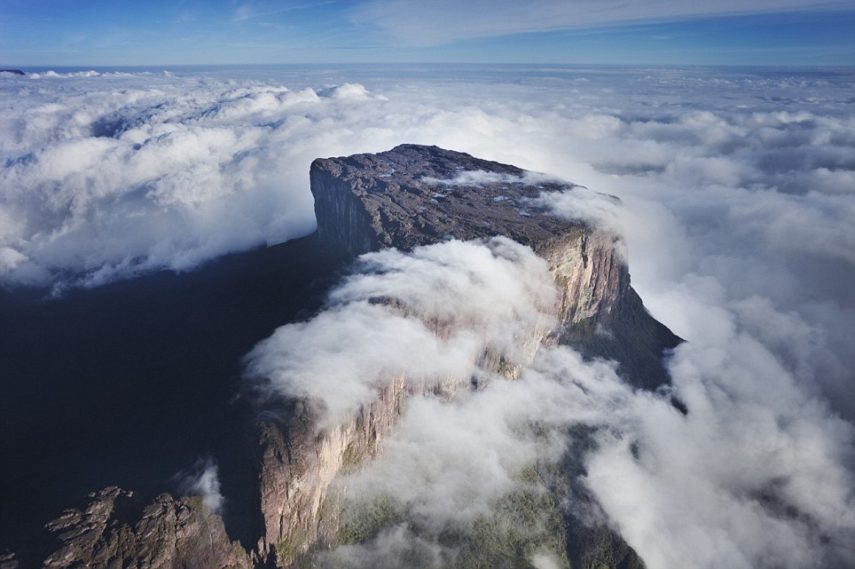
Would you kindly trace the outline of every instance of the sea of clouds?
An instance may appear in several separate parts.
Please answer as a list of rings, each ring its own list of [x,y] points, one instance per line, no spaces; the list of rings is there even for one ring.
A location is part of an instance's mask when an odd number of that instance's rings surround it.
[[[355,505],[391,499],[406,516],[366,544],[341,547],[321,555],[321,567],[445,567],[458,552],[441,544],[444,532],[469,530],[514,491],[533,489],[523,474],[543,461],[557,462],[572,442],[574,426],[594,427],[596,447],[585,454],[583,484],[592,492],[607,521],[635,548],[650,567],[845,567],[852,561],[855,517],[851,463],[855,429],[814,393],[760,335],[741,329],[736,312],[684,298],[684,308],[697,322],[690,341],[677,349],[670,362],[674,390],[635,390],[619,377],[613,362],[586,361],[567,347],[544,347],[535,354],[518,352],[522,341],[555,324],[549,316],[558,296],[545,265],[530,249],[502,238],[483,242],[450,241],[404,253],[392,250],[365,255],[355,273],[330,293],[330,307],[306,322],[285,325],[254,349],[248,359],[248,373],[271,393],[307,399],[316,409],[319,429],[335,428],[372,400],[379,389],[400,376],[417,387],[398,428],[383,444],[381,457],[340,481]],[[484,349],[506,355],[510,362],[524,365],[518,380],[507,380],[479,363]],[[563,567],[561,552],[540,551],[535,567]],[[445,384],[457,378],[456,396],[419,387]],[[689,408],[686,415],[672,403],[674,394]],[[586,507],[571,500],[565,506],[577,512]],[[476,378],[479,389],[466,389],[470,377]],[[771,316],[767,306],[759,314]]]
[[[513,447],[522,461],[540,452],[517,428],[535,414],[562,428],[578,422],[603,426],[599,449],[586,458],[586,483],[609,521],[652,567],[817,567],[853,564],[855,376],[855,73],[845,71],[497,67],[209,70],[166,73],[59,73],[0,78],[0,278],[5,286],[93,286],[156,269],[188,270],[219,255],[305,235],[315,228],[307,170],[314,157],[380,151],[404,142],[433,144],[543,172],[622,198],[620,206],[573,191],[543,198],[558,215],[598,220],[624,235],[634,285],[654,315],[687,341],[669,363],[677,393],[690,409],[683,417],[663,395],[632,391],[603,363],[587,364],[565,348],[541,353],[517,383],[491,382],[486,389],[452,401],[415,400],[377,468],[376,476],[412,475],[411,484],[387,485],[400,500],[436,519],[443,515],[427,506],[463,495],[495,500],[525,464],[504,458]],[[320,366],[295,347],[304,333],[322,340],[345,324],[381,336],[383,331],[358,325],[372,307],[355,301],[358,296],[337,298],[337,305],[308,323],[281,329],[255,352],[254,368],[286,393],[323,398],[326,392],[305,381]],[[431,282],[431,258],[378,258],[372,262],[397,267],[399,296]],[[408,351],[445,374],[444,346],[421,341],[415,322],[395,341],[436,351]],[[365,397],[371,380],[350,386],[327,404],[342,413]],[[379,365],[360,345],[364,334],[334,346],[343,356],[363,354],[361,369],[371,372]],[[402,529],[354,555],[395,550],[394,540],[415,540]],[[489,271],[495,255],[462,247]],[[429,449],[438,469],[425,469],[418,448]],[[457,299],[479,299],[464,285]]]

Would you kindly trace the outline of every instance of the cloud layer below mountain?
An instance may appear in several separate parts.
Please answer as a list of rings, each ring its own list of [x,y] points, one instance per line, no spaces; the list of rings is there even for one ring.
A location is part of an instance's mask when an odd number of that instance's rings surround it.
[[[438,464],[471,466],[478,480],[511,480],[520,463],[464,461],[478,447],[483,457],[500,457],[509,443],[541,453],[513,427],[530,417],[514,404],[539,393],[537,413],[550,417],[553,401],[566,404],[554,414],[556,426],[584,422],[605,426],[599,451],[589,456],[586,482],[610,521],[653,567],[819,567],[852,559],[853,439],[851,421],[855,414],[855,153],[854,76],[847,72],[825,72],[537,67],[266,70],[167,75],[73,74],[1,79],[0,96],[0,277],[4,284],[94,285],[160,268],[186,270],[222,254],[306,234],[314,227],[307,168],[314,157],[384,150],[402,142],[435,144],[547,173],[620,198],[622,202],[574,199],[572,193],[547,198],[558,214],[595,219],[624,234],[634,285],[654,315],[687,340],[670,363],[676,389],[691,411],[684,418],[660,395],[631,392],[604,364],[591,367],[563,349],[542,354],[519,384],[491,383],[487,389],[451,403],[415,401],[387,455],[390,472],[419,474],[422,493],[397,496],[415,507],[467,493],[464,479],[447,480],[447,470],[419,469],[414,443],[435,448]],[[379,307],[359,302],[355,280],[340,291],[339,307],[278,334],[302,334]],[[438,259],[393,257],[370,257],[369,261],[395,267],[397,293],[420,290]],[[400,531],[353,555],[361,558],[414,541]],[[315,363],[290,359],[256,371],[273,377],[283,364],[310,374]],[[344,411],[365,394],[364,383],[326,406]],[[469,436],[448,441],[447,433],[423,425],[459,425]],[[312,396],[310,383],[273,383]],[[488,499],[507,487],[483,483]],[[490,416],[494,429],[480,429],[483,413]],[[376,364],[363,349],[366,369]],[[439,555],[429,542],[422,549]]]
[[[850,544],[855,536],[855,483],[851,469],[855,428],[839,417],[749,327],[770,315],[768,307],[744,306],[734,309],[685,295],[681,307],[693,318],[692,340],[677,349],[670,363],[674,387],[656,392],[635,391],[619,377],[612,362],[586,362],[571,349],[556,347],[519,353],[525,339],[539,339],[552,323],[547,314],[556,299],[552,276],[529,249],[500,238],[484,243],[450,241],[405,254],[392,250],[366,255],[358,272],[330,294],[334,304],[307,323],[286,325],[257,347],[249,357],[251,375],[277,394],[307,398],[320,411],[320,428],[334,428],[376,397],[379,388],[402,376],[416,387],[398,428],[383,444],[381,456],[341,482],[350,500],[358,505],[391,499],[404,518],[364,546],[347,546],[323,555],[328,561],[348,566],[446,566],[456,553],[439,538],[450,531],[471,531],[475,523],[490,518],[502,499],[517,491],[546,491],[524,473],[542,463],[558,462],[581,426],[593,428],[596,444],[581,457],[587,471],[582,478],[610,522],[651,567],[843,567],[852,556]],[[524,366],[519,380],[508,380],[477,364],[485,348]],[[674,394],[689,408],[685,415],[671,402]],[[572,499],[564,506],[577,513],[583,506]],[[470,376],[478,379],[479,389],[467,390]],[[564,551],[543,551],[559,560]],[[439,392],[421,386],[446,385]],[[384,298],[389,304],[369,303]]]

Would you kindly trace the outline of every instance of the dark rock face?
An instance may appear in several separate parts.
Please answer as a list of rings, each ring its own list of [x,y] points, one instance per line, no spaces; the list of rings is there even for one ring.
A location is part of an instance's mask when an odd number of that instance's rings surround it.
[[[135,497],[134,493],[111,487],[90,495],[91,503],[83,510],[67,510],[62,516],[48,524],[48,529],[63,545],[46,559],[43,566],[49,568],[92,567],[144,567],[168,569],[229,569],[248,568],[252,566],[247,555],[238,544],[229,541],[221,518],[205,509],[199,498],[182,498],[177,500],[165,493],[147,505]]]

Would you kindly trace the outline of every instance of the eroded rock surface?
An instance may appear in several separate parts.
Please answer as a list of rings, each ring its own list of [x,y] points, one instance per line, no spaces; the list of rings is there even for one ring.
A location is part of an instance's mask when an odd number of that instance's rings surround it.
[[[62,545],[46,559],[43,566],[50,569],[73,568],[228,569],[252,568],[249,557],[238,544],[229,540],[221,518],[204,507],[200,498],[174,498],[167,494],[160,495],[151,504],[146,504],[131,492],[111,487],[90,495],[90,503],[82,510],[68,510],[61,516],[48,524],[48,529]]]
[[[260,495],[266,533],[258,543],[259,561],[265,560],[287,565],[296,561],[316,543],[331,541],[336,529],[335,511],[328,511],[325,517],[321,511],[327,500],[329,487],[342,469],[369,458],[374,454],[381,438],[391,431],[401,412],[401,403],[406,395],[407,387],[402,377],[383,388],[373,403],[363,408],[351,419],[319,434],[314,431],[310,409],[298,400],[288,410],[287,419],[281,423],[266,422],[260,425],[260,445],[263,450],[260,474]]]

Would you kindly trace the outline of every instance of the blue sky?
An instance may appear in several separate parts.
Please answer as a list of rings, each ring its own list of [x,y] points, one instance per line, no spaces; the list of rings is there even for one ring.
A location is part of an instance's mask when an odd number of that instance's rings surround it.
[[[24,66],[119,66],[132,65],[405,62],[675,64],[852,65],[855,60],[855,0],[839,1],[809,0],[711,0],[703,3],[672,0],[639,0],[629,3],[618,0],[485,0],[455,1],[351,0],[343,1],[199,0],[128,2],[121,0],[4,0],[0,5],[0,64]]]

